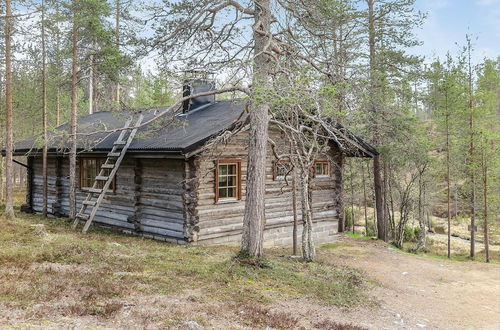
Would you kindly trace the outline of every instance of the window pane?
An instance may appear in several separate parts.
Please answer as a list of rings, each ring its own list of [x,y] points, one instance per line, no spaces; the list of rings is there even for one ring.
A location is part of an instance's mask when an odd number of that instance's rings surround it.
[[[102,164],[104,164],[106,160],[105,158],[83,158],[81,161],[81,179],[80,183],[82,188],[89,188],[94,187],[95,177],[100,174]],[[105,183],[104,181],[98,181],[95,186],[102,189]],[[109,176],[111,171],[110,169],[102,171],[104,176]]]
[[[329,176],[329,163],[325,162],[320,162],[322,163],[317,163],[315,167],[316,172],[316,176]]]
[[[219,188],[219,198],[226,198],[227,196],[227,188]]]
[[[234,198],[238,197],[236,195],[236,188],[228,188],[227,193],[227,197]]]
[[[219,175],[227,175],[227,165],[219,165]]]
[[[230,176],[228,177],[227,178],[227,185],[230,186],[234,186],[232,187],[236,186],[236,177],[234,176]]]
[[[236,173],[236,166],[235,164],[226,165],[228,166],[228,174],[232,174],[235,175]]]
[[[227,178],[228,180],[227,176],[219,176],[219,186],[222,187],[226,187],[228,185],[227,182]]]

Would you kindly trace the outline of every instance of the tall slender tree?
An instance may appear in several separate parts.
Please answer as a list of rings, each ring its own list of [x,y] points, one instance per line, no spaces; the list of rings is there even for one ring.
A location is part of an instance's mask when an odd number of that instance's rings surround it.
[[[467,44],[465,50],[466,54],[467,72],[468,99],[469,121],[469,152],[468,156],[469,176],[471,193],[470,198],[470,214],[471,218],[470,223],[470,232],[471,236],[470,245],[470,257],[475,258],[475,244],[476,222],[476,159],[475,140],[476,136],[475,119],[475,110],[473,98],[473,81],[472,46],[472,41],[469,35],[467,35],[466,40]]]
[[[5,214],[7,218],[14,218],[13,195],[13,114],[13,104],[12,85],[13,81],[12,76],[12,32],[13,20],[10,0],[6,0],[5,3],[5,44],[5,99],[6,135],[5,139],[6,143],[6,160],[5,165],[6,187],[6,203]]]
[[[47,119],[48,115],[47,110],[47,76],[46,53],[45,23],[45,15],[46,9],[44,0],[41,0],[41,35],[42,61],[41,65],[42,69],[41,79],[42,91],[42,116],[43,138],[42,172],[43,180],[43,201],[42,212],[44,216],[47,216],[48,196],[48,134],[48,125]]]
[[[391,115],[388,108],[391,85],[391,78],[396,78],[407,72],[409,68],[419,63],[418,59],[405,53],[406,49],[419,44],[413,33],[415,27],[422,24],[424,17],[421,13],[416,11],[414,6],[415,0],[391,0],[387,1],[375,0],[366,0],[366,26],[368,46],[368,110],[369,114],[368,119],[371,123],[372,141],[376,146],[381,146],[387,142],[384,138],[384,123],[390,122]],[[383,196],[388,194],[384,189],[384,184],[390,181],[383,177],[382,172],[389,173],[388,169],[381,161],[381,157],[375,156],[373,169],[377,218],[377,226],[378,238],[388,240],[387,212]]]
[[[76,172],[77,150],[77,129],[78,107],[78,56],[79,20],[79,12],[78,10],[79,0],[72,0],[71,7],[73,12],[72,23],[71,50],[72,57],[71,60],[71,100],[70,141],[70,184],[69,201],[70,205],[69,212],[69,218],[74,219],[76,215]]]

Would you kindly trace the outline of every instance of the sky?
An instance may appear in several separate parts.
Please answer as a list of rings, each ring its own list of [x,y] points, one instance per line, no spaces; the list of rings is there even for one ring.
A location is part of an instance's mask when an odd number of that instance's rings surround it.
[[[421,29],[416,30],[416,34],[423,44],[409,51],[414,54],[425,56],[428,62],[435,56],[444,58],[449,50],[453,54],[458,53],[460,48],[457,44],[464,46],[466,33],[472,36],[474,48],[474,62],[478,63],[485,57],[494,58],[500,55],[500,0],[416,0],[417,9],[428,14],[426,21]]]

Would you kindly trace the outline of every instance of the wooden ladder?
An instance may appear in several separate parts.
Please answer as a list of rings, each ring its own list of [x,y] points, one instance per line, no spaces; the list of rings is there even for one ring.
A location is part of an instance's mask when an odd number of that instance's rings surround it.
[[[102,165],[99,173],[95,178],[93,186],[89,188],[87,196],[83,202],[80,211],[76,214],[75,219],[72,225],[72,229],[76,229],[80,221],[86,221],[82,230],[83,234],[88,230],[103,200],[105,195],[112,183],[118,169],[126,153],[136,134],[138,127],[142,122],[143,118],[143,114],[141,112],[135,124],[126,139],[132,119],[127,120],[118,138],[113,144],[111,151],[107,155],[107,159]],[[92,208],[90,213],[85,213],[90,205]],[[100,184],[104,181],[105,182],[101,189]]]

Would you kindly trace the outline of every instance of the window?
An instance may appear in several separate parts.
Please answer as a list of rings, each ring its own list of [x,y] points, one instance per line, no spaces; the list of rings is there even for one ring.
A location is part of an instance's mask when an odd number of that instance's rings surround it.
[[[107,158],[80,158],[80,189],[92,188],[94,184],[95,178],[100,172],[102,164],[104,164]],[[98,181],[96,188],[102,189],[104,187],[105,181]],[[116,187],[116,181],[114,178],[113,180],[111,189],[114,191]],[[106,176],[110,174],[111,169],[104,169],[104,175]]]
[[[292,171],[292,164],[288,161],[276,161],[274,165],[274,180],[279,181],[285,180],[290,180],[293,174]]]
[[[219,161],[216,168],[216,201],[223,200],[237,200],[241,199],[241,161],[234,160],[236,161],[229,160],[225,161]]]
[[[315,162],[314,171],[314,177],[329,177],[330,175],[330,165],[328,161],[317,161]]]

